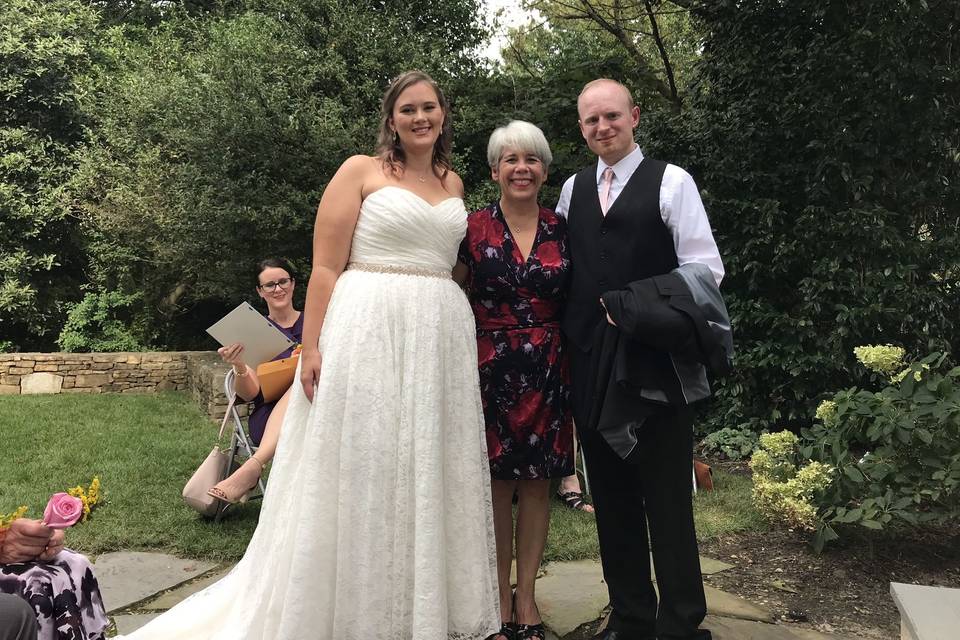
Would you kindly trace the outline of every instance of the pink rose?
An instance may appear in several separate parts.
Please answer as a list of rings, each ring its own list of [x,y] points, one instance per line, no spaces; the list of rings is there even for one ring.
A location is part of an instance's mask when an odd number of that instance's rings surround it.
[[[43,523],[48,527],[54,529],[64,529],[70,527],[78,521],[83,514],[83,502],[78,498],[62,492],[52,495],[45,509],[43,517]]]

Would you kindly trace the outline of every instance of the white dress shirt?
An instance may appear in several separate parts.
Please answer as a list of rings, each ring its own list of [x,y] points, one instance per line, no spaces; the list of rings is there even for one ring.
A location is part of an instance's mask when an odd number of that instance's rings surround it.
[[[699,192],[693,178],[682,168],[668,163],[664,172],[659,193],[659,203],[661,218],[672,234],[679,265],[694,262],[709,266],[719,286],[725,272]],[[611,207],[644,157],[638,145],[632,152],[611,167],[615,173],[610,188],[608,203]],[[562,188],[559,200],[555,209],[558,214],[567,217],[574,183],[575,175],[567,179]],[[598,195],[601,188],[601,176],[608,165],[598,159],[596,178]]]

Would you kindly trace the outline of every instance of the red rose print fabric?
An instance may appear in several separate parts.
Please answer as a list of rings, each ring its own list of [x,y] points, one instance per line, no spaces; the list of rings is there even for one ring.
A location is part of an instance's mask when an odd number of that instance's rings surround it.
[[[565,220],[546,207],[540,209],[538,227],[532,249],[525,262],[513,238],[497,202],[469,215],[466,236],[460,248],[459,260],[469,268],[468,293],[477,323],[479,372],[491,474],[494,479],[540,479],[567,476],[574,470],[572,419],[569,406],[569,371],[559,324],[569,280],[570,263]]]

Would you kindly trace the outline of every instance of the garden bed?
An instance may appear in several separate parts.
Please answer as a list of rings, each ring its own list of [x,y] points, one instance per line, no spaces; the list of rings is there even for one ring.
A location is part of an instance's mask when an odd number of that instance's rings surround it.
[[[864,639],[899,638],[899,614],[889,594],[889,582],[900,582],[959,588],[960,584],[960,528],[955,524],[893,534],[870,531],[857,526],[840,531],[841,539],[828,545],[821,555],[816,555],[808,544],[806,535],[784,529],[775,529],[761,533],[746,531],[717,536],[700,541],[701,554],[731,563],[735,568],[707,577],[707,584],[728,591],[769,608],[780,619],[801,623],[822,631],[844,633]],[[713,462],[713,467],[748,476],[749,471],[744,463]]]

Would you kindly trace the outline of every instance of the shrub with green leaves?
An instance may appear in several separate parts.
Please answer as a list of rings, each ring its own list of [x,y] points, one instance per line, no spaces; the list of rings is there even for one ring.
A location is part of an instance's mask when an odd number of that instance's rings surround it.
[[[878,392],[854,387],[837,393],[818,407],[814,425],[802,432],[801,456],[837,468],[832,482],[817,497],[819,523],[814,543],[817,550],[837,536],[835,525],[859,524],[869,529],[947,521],[960,516],[960,367],[949,368],[947,354],[934,353],[918,361],[903,364],[903,349],[887,345],[858,348],[855,352],[861,363],[871,371],[882,386]]]
[[[71,306],[65,326],[56,342],[63,351],[74,352],[101,352],[140,351],[147,347],[146,342],[138,333],[138,327],[143,323],[136,321],[136,314],[142,303],[142,298],[139,294],[127,295],[114,291],[88,292],[80,302]]]
[[[813,498],[830,483],[834,468],[819,462],[809,462],[799,465],[799,438],[789,430],[775,433],[760,435],[759,448],[751,457],[750,466],[753,473],[753,500],[759,512],[769,521],[782,523],[788,526],[813,531],[818,523],[817,506]]]
[[[725,427],[711,433],[704,437],[701,444],[703,451],[706,455],[721,456],[731,460],[741,460],[749,457],[757,447],[759,442],[759,435],[748,426]]]

